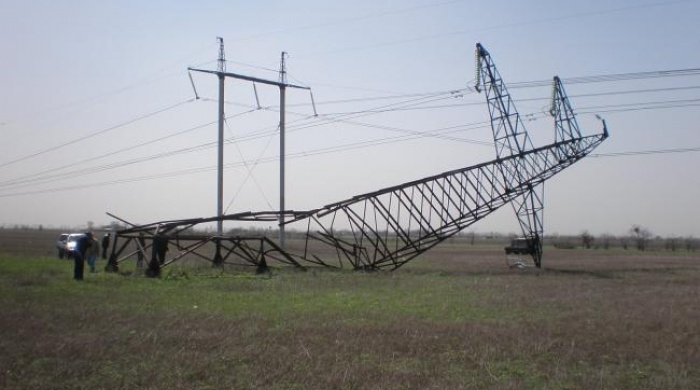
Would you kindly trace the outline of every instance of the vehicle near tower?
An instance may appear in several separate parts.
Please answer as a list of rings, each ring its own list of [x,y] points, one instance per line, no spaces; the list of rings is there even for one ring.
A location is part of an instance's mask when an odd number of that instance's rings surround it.
[[[84,233],[62,233],[56,241],[56,245],[59,259],[68,258],[72,257],[79,238],[85,235]]]

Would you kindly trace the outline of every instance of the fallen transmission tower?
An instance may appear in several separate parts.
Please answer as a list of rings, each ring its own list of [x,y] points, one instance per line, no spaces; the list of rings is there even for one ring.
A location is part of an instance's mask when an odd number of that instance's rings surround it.
[[[541,267],[543,227],[543,185],[545,181],[586,156],[609,136],[604,120],[601,134],[582,136],[560,79],[555,76],[551,112],[555,125],[555,138],[552,144],[534,147],[505,85],[490,55],[482,45],[476,44],[477,79],[476,90],[485,93],[497,157],[492,161],[444,173],[358,196],[309,211],[295,212],[290,211],[234,214],[218,217],[160,222],[132,227],[116,232],[108,269],[116,270],[119,262],[136,254],[146,257],[150,248],[149,274],[157,275],[161,267],[190,252],[207,260],[211,255],[198,253],[209,241],[224,249],[224,263],[250,265],[265,271],[270,260],[304,269],[309,265],[370,270],[383,269],[394,270],[509,203],[513,206],[523,233],[530,244],[528,251],[536,267]],[[207,236],[186,234],[188,229],[198,224],[222,220],[257,221],[278,221],[281,214],[285,216],[285,225],[306,223],[303,245],[296,248],[282,248],[263,235],[251,236]],[[162,256],[169,242],[181,251],[168,262]],[[136,252],[123,254],[133,239],[137,241]],[[119,239],[126,240],[121,246],[116,245]]]

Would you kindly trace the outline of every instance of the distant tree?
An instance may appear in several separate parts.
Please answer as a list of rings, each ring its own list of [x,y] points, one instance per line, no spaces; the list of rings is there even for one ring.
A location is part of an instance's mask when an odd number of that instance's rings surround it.
[[[594,237],[587,231],[585,231],[581,234],[581,238],[582,246],[587,249],[590,249],[594,241]]]
[[[601,234],[599,241],[600,241],[603,248],[603,249],[608,250],[610,247],[615,237],[609,234],[603,234],[602,236]]]
[[[677,248],[678,243],[678,239],[675,237],[670,237],[665,240],[665,248],[670,251],[675,252]]]
[[[684,241],[685,247],[688,252],[693,251],[696,249],[696,240],[691,235],[690,237],[686,237]]]
[[[630,234],[631,234],[635,242],[637,249],[641,251],[645,251],[649,240],[652,236],[652,233],[646,228],[639,225],[633,225],[630,230]]]
[[[621,237],[620,238],[620,243],[624,250],[627,250],[629,246],[629,237],[625,236]]]

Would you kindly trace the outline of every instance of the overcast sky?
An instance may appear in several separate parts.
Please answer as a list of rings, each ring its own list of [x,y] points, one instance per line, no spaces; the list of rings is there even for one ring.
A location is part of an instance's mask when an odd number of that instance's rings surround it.
[[[228,71],[277,81],[281,51],[287,51],[288,81],[312,88],[316,114],[307,90],[287,90],[287,209],[306,210],[395,184],[491,160],[495,155],[484,95],[474,92],[474,45],[480,41],[490,52],[536,145],[553,141],[553,121],[547,114],[553,75],[561,76],[585,135],[601,131],[596,114],[606,119],[612,136],[590,156],[545,183],[545,234],[626,234],[635,223],[661,236],[700,236],[700,200],[698,114],[700,110],[700,1],[519,1],[401,0],[309,1],[106,1],[0,0],[0,223],[83,228],[89,220],[98,225],[112,222],[106,211],[136,223],[216,215],[217,78],[211,74],[192,73],[192,83],[186,68],[217,69],[218,37],[224,38]],[[239,80],[226,80],[225,212],[277,210],[279,181],[278,88]],[[516,232],[520,228],[508,206],[472,227],[475,232]]]

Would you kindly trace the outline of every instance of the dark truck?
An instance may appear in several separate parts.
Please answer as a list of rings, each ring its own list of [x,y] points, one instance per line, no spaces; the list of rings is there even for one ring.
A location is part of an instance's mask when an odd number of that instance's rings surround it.
[[[536,238],[522,238],[516,238],[512,240],[510,245],[505,247],[505,251],[506,255],[511,254],[516,254],[520,255],[527,254],[534,254],[536,250]]]

